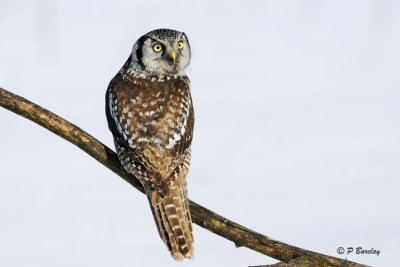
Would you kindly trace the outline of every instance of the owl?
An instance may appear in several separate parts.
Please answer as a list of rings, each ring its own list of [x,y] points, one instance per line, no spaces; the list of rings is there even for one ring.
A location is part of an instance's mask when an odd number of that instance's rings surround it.
[[[191,52],[187,36],[183,32],[167,29],[157,29],[144,35],[137,40],[128,59],[121,69],[111,81],[106,92],[106,114],[109,128],[113,135],[117,154],[121,163],[127,172],[137,177],[144,187],[159,234],[174,259],[193,258],[193,233],[192,222],[187,194],[186,178],[189,167],[191,155],[191,145],[194,122],[194,114],[190,89],[190,83],[184,69],[190,64]]]

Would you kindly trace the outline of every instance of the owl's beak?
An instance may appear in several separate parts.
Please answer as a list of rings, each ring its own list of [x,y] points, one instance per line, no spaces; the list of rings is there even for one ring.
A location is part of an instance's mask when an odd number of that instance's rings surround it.
[[[172,51],[171,56],[173,60],[174,64],[176,59],[176,55],[175,51]]]

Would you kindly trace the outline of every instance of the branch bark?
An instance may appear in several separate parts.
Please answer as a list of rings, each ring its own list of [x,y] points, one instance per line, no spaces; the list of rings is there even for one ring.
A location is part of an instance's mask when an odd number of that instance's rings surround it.
[[[246,228],[217,214],[206,208],[190,200],[190,209],[194,223],[214,233],[234,242],[237,247],[244,246],[278,260],[282,262],[274,266],[319,266],[323,267],[332,266],[341,266],[358,267],[367,266],[356,263],[310,251],[283,243]],[[77,146],[143,193],[143,188],[139,181],[132,175],[127,173],[120,163],[117,156],[113,151],[96,139],[78,127],[53,113],[19,96],[0,88],[0,106],[5,108],[38,124]]]

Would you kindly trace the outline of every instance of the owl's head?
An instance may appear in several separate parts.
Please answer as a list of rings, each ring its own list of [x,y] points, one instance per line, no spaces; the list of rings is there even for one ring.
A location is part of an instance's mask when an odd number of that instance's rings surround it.
[[[168,29],[158,29],[147,33],[137,40],[133,48],[132,55],[133,63],[144,72],[154,75],[166,75],[173,74],[184,75],[184,71],[190,62],[191,55],[189,43],[185,33]]]

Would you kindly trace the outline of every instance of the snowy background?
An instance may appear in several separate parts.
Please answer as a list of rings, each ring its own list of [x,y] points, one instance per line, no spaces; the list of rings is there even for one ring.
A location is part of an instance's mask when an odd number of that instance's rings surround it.
[[[348,259],[373,266],[400,266],[398,257],[400,233],[400,3],[396,1],[159,1],[2,1],[0,5],[0,86],[43,106],[79,126],[113,149],[112,137],[107,127],[104,109],[104,96],[108,83],[128,57],[134,42],[143,34],[156,28],[172,28],[186,32],[191,43],[192,62],[187,72],[191,80],[196,117],[192,164],[188,178],[190,198],[224,216],[268,236],[304,248],[337,257],[337,247],[358,247],[380,249],[380,256],[348,254]],[[74,146],[35,124],[0,108],[0,266],[245,266],[272,263],[277,261],[245,248],[235,248],[233,243],[195,225],[195,260],[179,263],[173,261],[158,235],[146,198],[124,181]]]

